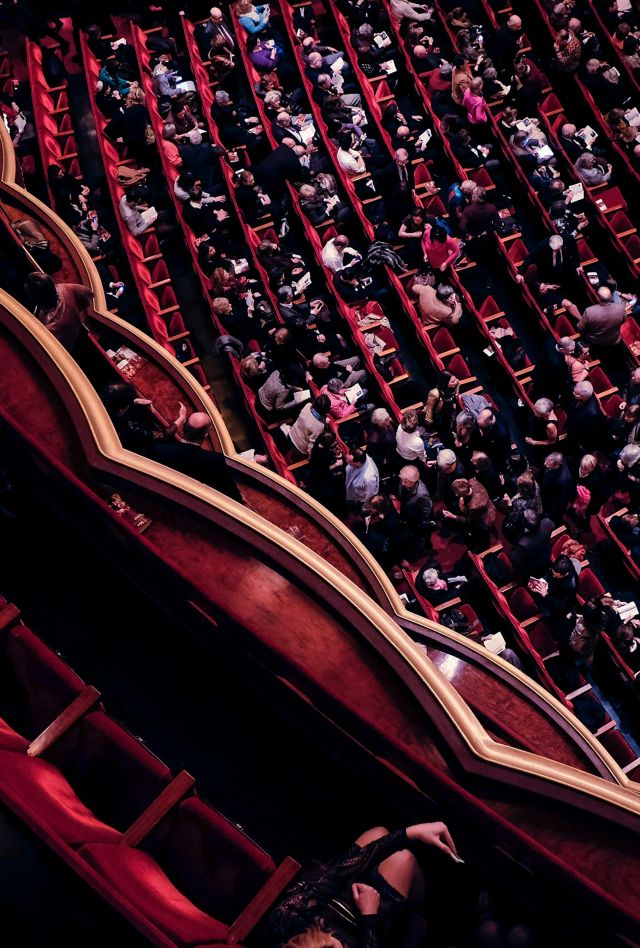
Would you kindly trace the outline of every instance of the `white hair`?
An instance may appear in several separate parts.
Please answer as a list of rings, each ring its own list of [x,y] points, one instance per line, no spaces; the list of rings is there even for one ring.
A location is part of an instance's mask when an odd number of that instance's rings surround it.
[[[534,404],[535,411],[541,414],[547,414],[553,410],[554,405],[551,399],[545,398],[539,398]]]
[[[438,469],[444,469],[457,462],[457,458],[453,450],[444,448],[439,451],[437,458],[437,465]]]
[[[388,412],[385,408],[377,408],[372,412],[371,417],[371,423],[375,426],[379,426],[383,424],[390,416]]]
[[[586,381],[579,382],[575,385],[573,390],[574,394],[584,398],[588,398],[592,396],[594,391],[593,386],[591,383],[585,380]]]
[[[640,459],[640,444],[633,443],[624,446],[621,451],[619,457],[620,461],[624,464],[625,467],[633,467]]]

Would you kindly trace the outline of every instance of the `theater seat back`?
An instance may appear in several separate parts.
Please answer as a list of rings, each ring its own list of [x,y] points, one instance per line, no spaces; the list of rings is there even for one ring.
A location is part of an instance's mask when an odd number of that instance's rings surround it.
[[[46,757],[60,769],[76,791],[79,797],[100,819],[124,832],[141,814],[171,780],[171,773],[168,767],[160,761],[132,735],[101,711],[96,711],[86,716],[78,723],[46,753]]]
[[[32,740],[64,710],[84,687],[83,681],[51,650],[25,626],[16,626],[0,636],[0,714],[23,736]]]
[[[196,797],[189,797],[165,818],[143,842],[141,847],[153,856],[174,884],[200,909],[227,924],[231,924],[275,868],[270,857],[221,814]]]

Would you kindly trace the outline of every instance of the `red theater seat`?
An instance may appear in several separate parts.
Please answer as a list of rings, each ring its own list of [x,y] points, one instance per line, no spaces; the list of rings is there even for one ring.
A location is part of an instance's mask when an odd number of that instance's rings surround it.
[[[39,758],[4,750],[0,752],[0,795],[32,825],[56,836],[69,845],[77,846],[87,842],[117,843],[121,837],[118,831],[102,822],[79,800],[71,786],[63,775],[53,764]]]
[[[130,847],[100,843],[92,843],[81,848],[79,854],[134,908],[171,938],[179,944],[189,945],[202,941],[224,941],[229,928],[199,909],[182,894],[148,853]]]
[[[30,741],[43,731],[74,699],[83,689],[84,683],[67,665],[26,627],[18,625],[3,633],[0,639],[0,711],[17,731]]]
[[[78,795],[101,819],[123,831],[131,825],[172,779],[169,768],[123,728],[118,725],[101,710],[86,715],[46,752],[47,759],[54,763],[68,779]],[[114,793],[114,787],[121,788]]]

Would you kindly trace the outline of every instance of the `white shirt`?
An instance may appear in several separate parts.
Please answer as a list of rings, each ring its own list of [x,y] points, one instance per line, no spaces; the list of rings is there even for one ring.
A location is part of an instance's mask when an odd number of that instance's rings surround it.
[[[324,246],[322,250],[322,260],[325,266],[334,273],[362,258],[358,253],[348,246],[345,248],[338,248],[335,243],[335,238],[331,238]],[[344,258],[345,252],[348,254],[346,264]]]
[[[363,466],[357,468],[347,465],[345,475],[346,500],[352,502],[363,504],[376,495],[379,489],[379,472],[375,462],[368,456]]]
[[[399,20],[406,18],[412,20],[426,20],[430,18],[431,14],[428,9],[426,11],[424,8],[426,4],[413,3],[408,0],[390,0],[391,11],[394,17]]]
[[[396,434],[396,448],[399,455],[404,459],[408,461],[420,460],[424,461],[426,457],[424,442],[417,431],[411,433],[406,431],[399,425]]]
[[[340,167],[347,172],[351,176],[362,173],[366,171],[366,166],[364,160],[360,154],[353,149],[347,150],[340,147],[337,152],[337,157]]]

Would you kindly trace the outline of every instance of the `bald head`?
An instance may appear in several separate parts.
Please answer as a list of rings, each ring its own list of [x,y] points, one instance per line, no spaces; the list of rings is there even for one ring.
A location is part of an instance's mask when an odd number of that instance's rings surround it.
[[[522,22],[520,17],[516,15],[513,15],[508,18],[507,23],[508,28],[513,31],[519,31],[522,27]]]
[[[598,287],[597,293],[600,303],[605,304],[611,303],[612,299],[612,295],[611,290],[607,287]]]
[[[485,428],[491,425],[495,421],[495,417],[491,409],[485,408],[478,413],[477,419],[477,423],[480,428]]]
[[[193,412],[187,419],[183,428],[183,436],[184,440],[199,443],[203,441],[209,428],[212,424],[211,418],[204,412]]]

